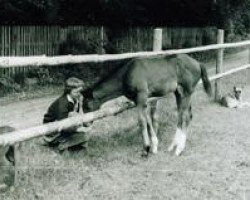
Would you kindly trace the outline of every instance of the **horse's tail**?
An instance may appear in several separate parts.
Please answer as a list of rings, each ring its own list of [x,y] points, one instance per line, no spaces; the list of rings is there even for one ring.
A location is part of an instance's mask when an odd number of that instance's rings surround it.
[[[212,89],[210,80],[209,80],[206,68],[207,67],[203,64],[200,65],[201,69],[201,77],[203,84],[205,92],[210,96],[212,96]]]

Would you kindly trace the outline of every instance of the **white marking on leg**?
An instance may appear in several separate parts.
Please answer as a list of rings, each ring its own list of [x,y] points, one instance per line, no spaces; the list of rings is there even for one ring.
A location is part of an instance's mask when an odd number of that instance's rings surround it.
[[[143,135],[144,147],[149,147],[150,146],[150,142],[147,129],[146,127],[143,131]]]
[[[142,130],[143,142],[144,146],[143,147],[144,150],[148,151],[148,150],[150,146],[150,141],[147,128],[147,119],[145,115],[144,114],[146,110],[146,109],[142,107],[138,107],[139,117],[139,123]],[[147,151],[146,154],[148,153]]]
[[[176,150],[175,152],[176,156],[179,156],[184,149],[186,144],[186,132],[179,128],[177,128],[176,133],[170,146],[168,149],[168,151],[172,151],[176,146]]]
[[[186,145],[186,139],[187,135],[186,137],[186,132],[180,129],[177,129],[176,136],[177,145],[175,153],[177,157],[178,156],[182,153],[182,152],[184,149]]]
[[[175,149],[176,143],[174,139],[173,140],[171,144],[168,149],[169,152],[173,151],[174,147]]]
[[[157,136],[152,136],[151,139],[152,143],[151,144],[151,150],[153,154],[156,154],[158,150],[158,140]]]

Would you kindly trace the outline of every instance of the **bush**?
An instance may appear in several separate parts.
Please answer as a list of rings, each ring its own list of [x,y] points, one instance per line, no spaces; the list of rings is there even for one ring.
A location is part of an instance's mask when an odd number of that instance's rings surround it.
[[[6,76],[1,76],[0,79],[0,97],[3,97],[6,93],[13,92],[19,92],[20,90],[20,85],[16,83],[15,83],[14,79],[11,78]]]

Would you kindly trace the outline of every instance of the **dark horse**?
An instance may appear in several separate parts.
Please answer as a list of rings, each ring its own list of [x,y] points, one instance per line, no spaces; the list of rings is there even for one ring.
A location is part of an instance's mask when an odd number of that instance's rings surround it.
[[[200,78],[202,79],[204,88],[207,94],[211,96],[211,84],[208,78],[205,66],[199,63],[194,59],[184,54],[180,55],[170,56],[158,56],[146,58],[136,58],[131,60],[126,64],[107,77],[103,79],[92,87],[84,90],[83,95],[85,99],[84,107],[85,111],[92,111],[98,109],[100,105],[106,101],[123,95],[134,102],[138,111],[140,124],[142,128],[142,132],[144,145],[144,150],[143,155],[148,155],[149,151],[153,153],[157,153],[158,140],[157,137],[157,131],[158,127],[156,110],[157,102],[155,100],[155,105],[151,107],[151,112],[148,112],[147,106],[149,97],[163,97],[172,92],[175,94],[176,98],[178,114],[178,119],[177,130],[169,149],[170,152],[176,147],[175,155],[179,155],[185,148],[187,128],[192,118],[191,101],[191,96]]]

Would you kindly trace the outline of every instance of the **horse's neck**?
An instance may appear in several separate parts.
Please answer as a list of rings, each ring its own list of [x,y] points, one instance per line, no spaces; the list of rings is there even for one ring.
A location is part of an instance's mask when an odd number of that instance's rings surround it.
[[[127,70],[127,66],[126,65],[116,70],[118,71],[111,73],[113,74],[108,77],[107,77],[101,81],[95,86],[94,86],[92,91],[93,99],[98,100],[100,101],[100,105],[105,102],[107,101],[123,95],[123,82],[124,76]]]
[[[127,65],[126,64],[119,68],[118,68],[112,72],[107,77],[103,79],[98,83],[96,84],[90,89],[91,97],[89,100],[90,101],[94,104],[95,104],[95,109],[97,109],[105,102],[115,98],[123,95],[123,82],[124,76],[127,71]]]

